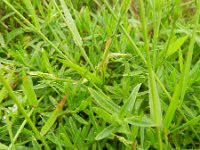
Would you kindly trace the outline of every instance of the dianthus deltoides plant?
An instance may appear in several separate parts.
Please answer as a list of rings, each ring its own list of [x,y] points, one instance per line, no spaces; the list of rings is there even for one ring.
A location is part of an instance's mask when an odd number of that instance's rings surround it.
[[[1,0],[0,4],[0,150],[16,150],[20,149],[35,150],[49,149],[68,150],[101,150],[106,149],[110,150],[175,149],[200,149],[200,143],[200,49],[200,26],[199,22],[200,6],[200,1],[195,0],[82,0]]]

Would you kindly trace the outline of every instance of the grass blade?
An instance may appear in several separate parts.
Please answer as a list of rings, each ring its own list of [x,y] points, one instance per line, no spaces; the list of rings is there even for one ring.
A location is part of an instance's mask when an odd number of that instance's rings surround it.
[[[170,45],[166,55],[166,58],[173,54],[180,49],[180,48],[185,42],[188,38],[189,36],[188,35],[180,38]]]
[[[45,50],[43,49],[41,50],[43,65],[44,63],[45,68],[48,72],[49,73],[53,73],[53,69],[49,61],[49,59]]]
[[[40,134],[42,136],[44,136],[50,129],[55,122],[57,118],[58,117],[60,112],[64,106],[65,103],[68,98],[69,94],[67,94],[61,101],[57,107],[53,112],[48,120],[42,128]]]
[[[0,105],[2,101],[7,95],[8,94],[7,91],[6,87],[3,87],[0,91]],[[9,76],[7,80],[8,83],[10,83],[13,77],[13,71]]]
[[[97,91],[91,88],[88,88],[89,91],[91,95],[94,99],[94,100],[97,104],[108,112],[112,114],[118,114],[120,111],[120,107],[114,103],[111,99],[102,92],[101,91]]]
[[[91,62],[86,53],[83,47],[82,46],[83,44],[82,39],[80,35],[73,19],[67,6],[68,5],[66,5],[64,0],[60,0],[60,1],[62,8],[62,9],[64,13],[65,19],[66,24],[67,22],[68,27],[72,34],[75,42],[80,49],[83,55],[83,56],[85,59],[89,64],[95,73],[95,70],[92,63]]]
[[[38,102],[37,97],[33,88],[32,80],[31,79],[27,77],[26,73],[23,71],[22,73],[23,77],[21,78],[23,78],[23,82],[24,92],[27,97],[29,105],[32,106],[36,107],[38,106]]]
[[[139,0],[140,15],[141,19],[142,30],[144,39],[144,46],[146,53],[147,60],[148,64],[147,63],[148,68],[148,72],[149,88],[149,95],[150,111],[151,117],[156,125],[157,127],[157,131],[158,141],[159,149],[161,150],[162,148],[162,141],[161,137],[160,128],[162,125],[162,120],[163,120],[162,116],[162,112],[160,100],[159,96],[155,79],[155,77],[152,66],[151,61],[149,47],[149,43],[147,35],[147,28],[145,16],[145,12],[144,7],[143,0]]]
[[[72,63],[72,62],[60,59],[57,59],[64,64],[68,67],[69,67],[74,70],[78,72],[82,77],[85,77],[90,81],[96,84],[101,85],[102,85],[102,83],[100,79],[93,73],[90,72],[83,67],[80,66]]]
[[[99,133],[98,134],[95,138],[95,140],[101,140],[116,132],[119,128],[120,127],[115,125],[111,125],[109,126],[104,129]]]
[[[130,124],[135,126],[146,127],[155,127],[155,125],[151,118],[150,118],[146,116],[141,117],[139,116],[135,116],[131,117],[128,117],[124,119],[124,121]]]
[[[184,130],[184,128],[188,128],[188,127],[198,123],[200,119],[200,116],[196,116],[198,117],[195,117],[182,125],[172,130],[170,133],[172,133],[176,131],[181,129]]]
[[[23,2],[25,5],[28,11],[29,12],[32,19],[37,29],[40,29],[40,25],[39,20],[35,12],[35,9],[32,4],[30,0],[23,0]]]
[[[131,114],[134,107],[135,101],[140,88],[141,84],[139,84],[135,86],[132,91],[129,97],[124,104],[121,109],[120,116],[120,118],[124,117],[124,115],[130,115]]]
[[[92,109],[98,116],[99,117],[103,119],[105,121],[111,124],[115,122],[117,123],[117,118],[114,118],[116,117],[112,115],[103,109],[98,107],[93,107]]]
[[[82,39],[80,35],[73,19],[67,6],[68,5],[66,5],[64,0],[60,0],[61,6],[62,6],[62,10],[63,10],[67,25],[68,25],[68,27],[70,30],[73,36],[75,43],[80,47],[82,47],[83,41],[82,43]]]
[[[144,37],[145,47],[147,58],[148,65],[149,81],[149,91],[150,103],[150,107],[151,117],[152,117],[154,121],[157,126],[161,126],[162,124],[162,113],[160,101],[157,88],[153,71],[151,63],[150,53],[149,48],[149,43],[147,35],[147,30],[145,17],[145,13],[144,7],[143,0],[139,0],[140,14],[141,15],[142,29]]]

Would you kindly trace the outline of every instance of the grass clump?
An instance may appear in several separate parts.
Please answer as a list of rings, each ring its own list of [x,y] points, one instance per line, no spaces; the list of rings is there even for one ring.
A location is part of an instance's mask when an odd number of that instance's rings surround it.
[[[95,149],[126,149],[200,149],[199,125],[200,97],[199,24],[200,2],[192,0],[161,1],[105,0],[100,1],[78,0],[37,1],[25,0],[19,1],[1,0],[0,5],[0,108],[0,149],[75,149],[80,150]]]

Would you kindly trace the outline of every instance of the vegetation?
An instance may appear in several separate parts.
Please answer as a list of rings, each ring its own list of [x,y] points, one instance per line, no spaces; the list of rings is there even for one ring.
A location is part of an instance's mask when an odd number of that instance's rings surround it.
[[[146,1],[140,0],[60,0],[1,0],[0,5],[0,134],[0,149],[16,150],[21,149],[31,149],[38,150],[42,149],[97,150],[161,149],[196,149],[200,148],[200,54],[200,39],[199,35],[200,29],[199,21],[200,9],[200,0],[150,0]]]

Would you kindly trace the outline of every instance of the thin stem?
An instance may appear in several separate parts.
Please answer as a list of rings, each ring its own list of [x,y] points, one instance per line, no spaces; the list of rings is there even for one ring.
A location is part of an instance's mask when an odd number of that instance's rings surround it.
[[[150,111],[155,123],[159,126],[155,127],[157,128],[157,132],[158,140],[159,149],[162,150],[162,141],[161,136],[160,127],[162,120],[161,121],[162,115],[160,101],[159,96],[157,91],[157,87],[155,81],[154,73],[152,67],[150,54],[149,45],[148,37],[147,32],[147,28],[145,16],[145,12],[143,0],[139,0],[140,15],[141,19],[142,31],[143,32],[144,46],[146,53],[147,63],[149,76],[150,92]],[[152,102],[152,107],[151,105]]]

